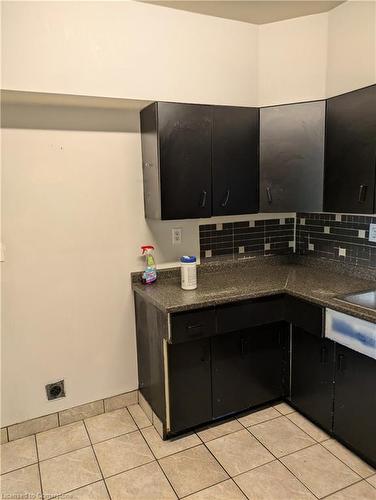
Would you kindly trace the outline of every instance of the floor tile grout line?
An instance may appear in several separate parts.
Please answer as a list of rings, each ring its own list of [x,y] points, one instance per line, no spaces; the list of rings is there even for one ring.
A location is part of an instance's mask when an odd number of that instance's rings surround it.
[[[370,478],[374,476],[371,476],[366,479],[364,480],[369,484],[375,489],[376,489],[376,484],[375,486],[371,483],[369,481]]]
[[[44,496],[42,481],[41,471],[40,467],[39,454],[37,442],[36,435],[34,435],[34,440],[36,452],[37,458],[37,465],[39,477],[39,482],[41,490],[41,497],[43,500]]]
[[[62,494],[58,494],[57,496],[49,496],[45,498],[49,500],[50,500],[58,498],[63,498],[71,493],[79,490],[88,486],[103,482],[102,478],[93,482],[87,484],[83,486],[78,487],[68,491]],[[111,496],[110,499],[111,500]]]
[[[275,459],[279,461],[285,468],[287,468],[292,475],[307,489],[317,498],[317,497],[295,474],[286,467],[280,459],[295,453],[301,450],[295,450],[295,451],[283,456],[284,457],[277,457],[264,445],[260,442],[258,438],[251,433],[252,436],[270,453],[275,457]],[[302,449],[304,449],[315,446],[315,445],[319,443],[314,443]]]
[[[141,429],[139,429],[140,435],[141,433],[142,438],[146,444],[155,460],[159,468],[169,484],[175,494],[178,499],[178,495],[173,486],[162,467],[159,462],[151,447],[147,441]],[[147,417],[146,413],[141,406],[140,406],[142,410],[145,414]],[[131,414],[133,421],[137,424],[135,420]],[[154,425],[152,423],[151,426],[155,429]]]
[[[302,432],[309,438],[315,442],[315,444],[319,444],[321,443],[307,433],[306,431],[301,428],[287,417],[288,414],[284,415],[281,416],[284,417],[292,424],[298,429]],[[263,422],[259,424],[255,424],[254,426],[249,426],[251,427],[247,428],[248,430],[252,427],[254,427],[263,423],[267,423],[265,422]],[[278,419],[277,418],[273,419],[274,420]],[[291,414],[293,413],[292,411]],[[294,412],[297,413],[299,412]],[[295,450],[298,451],[300,450]],[[280,418],[279,416],[278,418]],[[253,436],[253,433],[252,434]]]
[[[265,423],[270,421],[275,420],[279,418],[284,415],[279,414],[281,415],[275,416],[277,417],[272,417],[263,421],[257,422],[257,423],[246,426],[241,422],[237,419],[240,424],[246,429],[248,429],[253,426]]]
[[[360,479],[339,489],[327,494],[322,497],[320,497],[320,500],[323,500],[328,497],[336,493],[346,490],[346,489],[351,487],[362,482],[362,481],[366,481],[362,478],[360,478]]]
[[[142,437],[150,451],[156,462],[159,468],[169,484],[175,494],[178,499],[179,497],[167,475],[160,464],[158,460],[151,447],[147,441],[141,430],[139,431]]]
[[[99,470],[106,489],[108,495],[110,500],[111,500],[111,496],[105,480],[104,475],[102,470],[97,456],[91,439],[90,434],[86,425],[85,420],[83,420],[83,424],[84,426],[89,439],[90,444]]]
[[[47,461],[56,459],[57,458],[73,453],[91,447],[91,445],[90,443],[86,445],[76,449],[70,450],[72,451],[65,452],[55,456],[40,460],[38,461],[41,463],[47,462]]]
[[[231,479],[233,482],[239,489],[247,499],[251,500],[250,498],[241,487],[241,486],[237,484],[235,480],[234,480],[232,476]],[[265,463],[264,465],[266,465]]]
[[[321,444],[326,451],[327,451],[334,457],[346,466],[353,472],[357,475],[362,479],[366,480],[367,478],[362,476],[361,474],[360,474],[353,468],[336,455],[329,449],[324,446],[320,443],[318,444]],[[367,462],[365,462],[359,457],[355,454],[354,454],[357,458],[361,460],[368,466]],[[354,453],[352,451],[346,448],[346,451],[349,451],[350,453]],[[372,477],[373,474],[371,474],[371,475],[367,477]],[[337,441],[338,443],[342,445],[342,444]]]
[[[316,498],[320,500],[320,498],[312,491],[310,487],[303,482],[298,476],[285,465],[282,461],[278,459],[278,462],[295,478],[299,483],[303,485],[305,489],[306,489]],[[285,458],[283,457],[282,457],[280,458]]]
[[[233,478],[229,477],[216,483],[210,486],[208,486],[204,488],[202,488],[192,493],[188,493],[188,494],[177,498],[180,500],[184,499],[190,496],[204,491],[218,485],[230,480]]]
[[[30,463],[26,465],[24,465],[20,467],[18,467],[7,472],[2,473],[0,476],[1,477],[5,476],[14,472],[22,470],[22,469],[30,467],[39,463],[38,460],[37,461]]]
[[[77,407],[67,408],[68,409],[36,417],[37,418],[42,418],[52,416],[56,414],[57,415],[58,425],[45,430],[28,434],[24,436],[18,437],[15,439],[9,439],[9,429],[10,427],[28,422],[28,420],[7,426],[1,428],[6,429],[7,433],[7,437],[8,441],[2,444],[6,444],[28,437],[35,436],[44,432],[48,432],[48,431],[60,428],[79,422],[81,422],[87,419],[92,418],[115,411],[123,409],[128,409],[128,407],[140,403],[133,403],[130,405],[123,406],[109,411],[104,411],[104,399],[103,402],[103,410],[101,413],[72,421],[65,424],[60,424],[60,413]],[[103,400],[96,400],[91,403],[95,403]],[[29,420],[34,420],[33,418]]]

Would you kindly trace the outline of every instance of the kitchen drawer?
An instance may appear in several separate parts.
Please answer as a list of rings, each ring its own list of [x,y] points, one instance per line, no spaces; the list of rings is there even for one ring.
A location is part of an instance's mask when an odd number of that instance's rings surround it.
[[[284,298],[278,295],[270,297],[240,302],[235,304],[225,305],[217,308],[217,317],[218,333],[225,333],[249,328],[261,325],[264,325],[284,320],[285,309],[284,304]]]
[[[320,306],[311,303],[294,297],[288,296],[286,298],[286,320],[292,323],[293,325],[319,337],[324,337],[324,309]]]
[[[176,313],[171,315],[171,320],[170,343],[178,343],[212,336],[216,334],[216,317],[214,308],[208,309],[200,309],[186,312]]]

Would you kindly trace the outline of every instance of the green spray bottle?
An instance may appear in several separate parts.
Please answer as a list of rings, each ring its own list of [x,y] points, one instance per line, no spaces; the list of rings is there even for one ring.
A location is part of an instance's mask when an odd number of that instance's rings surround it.
[[[145,264],[146,262],[145,270],[142,275],[142,283],[146,284],[150,284],[156,281],[157,277],[157,274],[155,260],[153,255],[154,247],[150,245],[144,245],[146,246],[141,246],[142,254],[145,258]]]

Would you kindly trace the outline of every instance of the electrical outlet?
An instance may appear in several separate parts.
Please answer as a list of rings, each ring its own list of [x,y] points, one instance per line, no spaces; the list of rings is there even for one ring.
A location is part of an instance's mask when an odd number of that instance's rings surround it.
[[[60,398],[65,397],[65,395],[64,380],[60,380],[60,381],[45,385],[46,390],[47,400],[52,400]]]
[[[374,223],[372,224],[371,222],[369,229],[369,241],[371,242],[375,242],[376,244],[376,224]]]
[[[175,245],[180,245],[182,242],[182,229],[180,228],[173,228],[172,231],[172,244]]]

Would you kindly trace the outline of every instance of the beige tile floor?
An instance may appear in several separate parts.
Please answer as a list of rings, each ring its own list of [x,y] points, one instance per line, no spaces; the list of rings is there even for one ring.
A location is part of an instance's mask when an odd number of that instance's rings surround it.
[[[162,441],[139,405],[116,410],[1,445],[1,486],[2,498],[57,498],[75,500],[99,500],[156,499],[160,500],[182,498],[193,500],[304,500],[327,498],[331,500],[376,500],[376,471],[283,402],[273,407],[240,416],[169,441]]]

